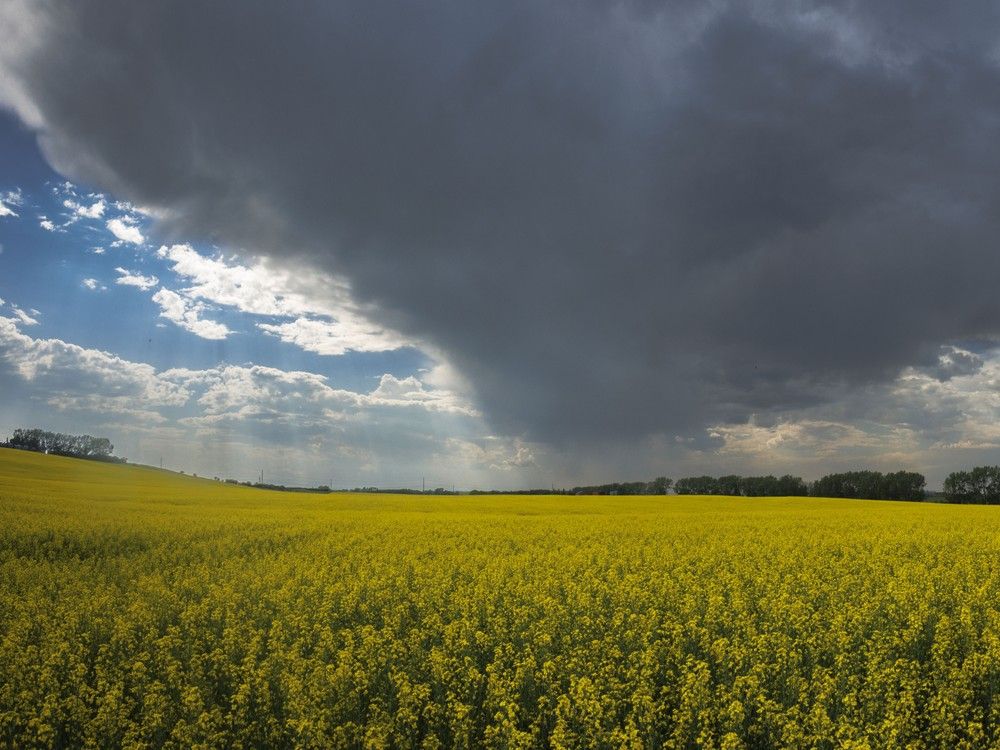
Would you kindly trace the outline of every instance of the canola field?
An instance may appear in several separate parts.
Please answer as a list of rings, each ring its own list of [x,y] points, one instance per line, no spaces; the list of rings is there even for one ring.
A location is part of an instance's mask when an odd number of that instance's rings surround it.
[[[272,493],[149,470],[0,450],[0,747],[352,748],[1000,748],[1000,508],[835,500],[695,497],[435,497]]]

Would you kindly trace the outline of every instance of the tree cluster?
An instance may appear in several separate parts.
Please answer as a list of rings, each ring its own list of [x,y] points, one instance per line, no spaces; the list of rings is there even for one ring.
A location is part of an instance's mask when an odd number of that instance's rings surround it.
[[[123,460],[112,456],[114,447],[108,438],[85,435],[81,436],[50,432],[36,428],[28,429],[15,429],[7,445],[14,448],[52,454],[97,460],[125,462]]]
[[[854,498],[861,499],[918,501],[925,499],[925,476],[916,472],[900,471],[889,473],[868,470],[829,474],[814,482],[811,488],[811,495],[819,497]]]
[[[718,477],[706,476],[679,478],[674,486],[675,493],[683,495],[728,495],[754,497],[777,496],[804,496],[808,494],[808,485],[799,477],[784,475],[778,478],[772,475],[760,476],[749,476],[729,475]]]
[[[946,501],[952,503],[975,504],[1000,504],[1000,466],[980,466],[967,471],[952,472],[945,480],[943,488]]]
[[[622,482],[588,486],[579,486],[572,489],[569,494],[582,495],[664,495],[669,493],[674,481],[666,477],[658,477],[651,481]]]

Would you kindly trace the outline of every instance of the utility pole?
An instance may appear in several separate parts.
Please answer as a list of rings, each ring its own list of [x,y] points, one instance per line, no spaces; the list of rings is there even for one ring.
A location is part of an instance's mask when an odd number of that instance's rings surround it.
[[[426,492],[426,486],[425,477],[422,477],[422,492]]]

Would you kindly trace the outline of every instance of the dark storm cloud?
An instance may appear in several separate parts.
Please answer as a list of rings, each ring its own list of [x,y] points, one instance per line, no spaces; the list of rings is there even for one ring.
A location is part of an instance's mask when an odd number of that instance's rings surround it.
[[[941,381],[947,381],[954,377],[973,375],[980,371],[984,365],[984,359],[976,353],[949,346],[943,347],[937,363],[921,370],[927,374]]]
[[[904,365],[933,366],[942,343],[1000,333],[998,170],[1000,166],[1000,20],[994,3],[805,3],[717,4],[365,2],[303,4],[72,2],[5,10],[22,39],[2,54],[9,97],[28,119],[36,109],[44,149],[59,169],[141,204],[168,210],[163,232],[200,236],[346,274],[359,298],[375,305],[384,321],[438,345],[473,384],[485,414],[499,430],[543,439],[687,432],[709,423],[818,404],[847,386],[891,379]]]

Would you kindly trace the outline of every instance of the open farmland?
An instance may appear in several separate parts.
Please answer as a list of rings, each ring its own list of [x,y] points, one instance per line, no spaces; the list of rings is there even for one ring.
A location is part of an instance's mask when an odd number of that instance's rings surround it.
[[[1000,509],[840,500],[679,497],[445,497],[293,494],[260,491],[146,470],[0,449],[0,747],[32,747],[651,747],[987,747],[1000,741]]]

